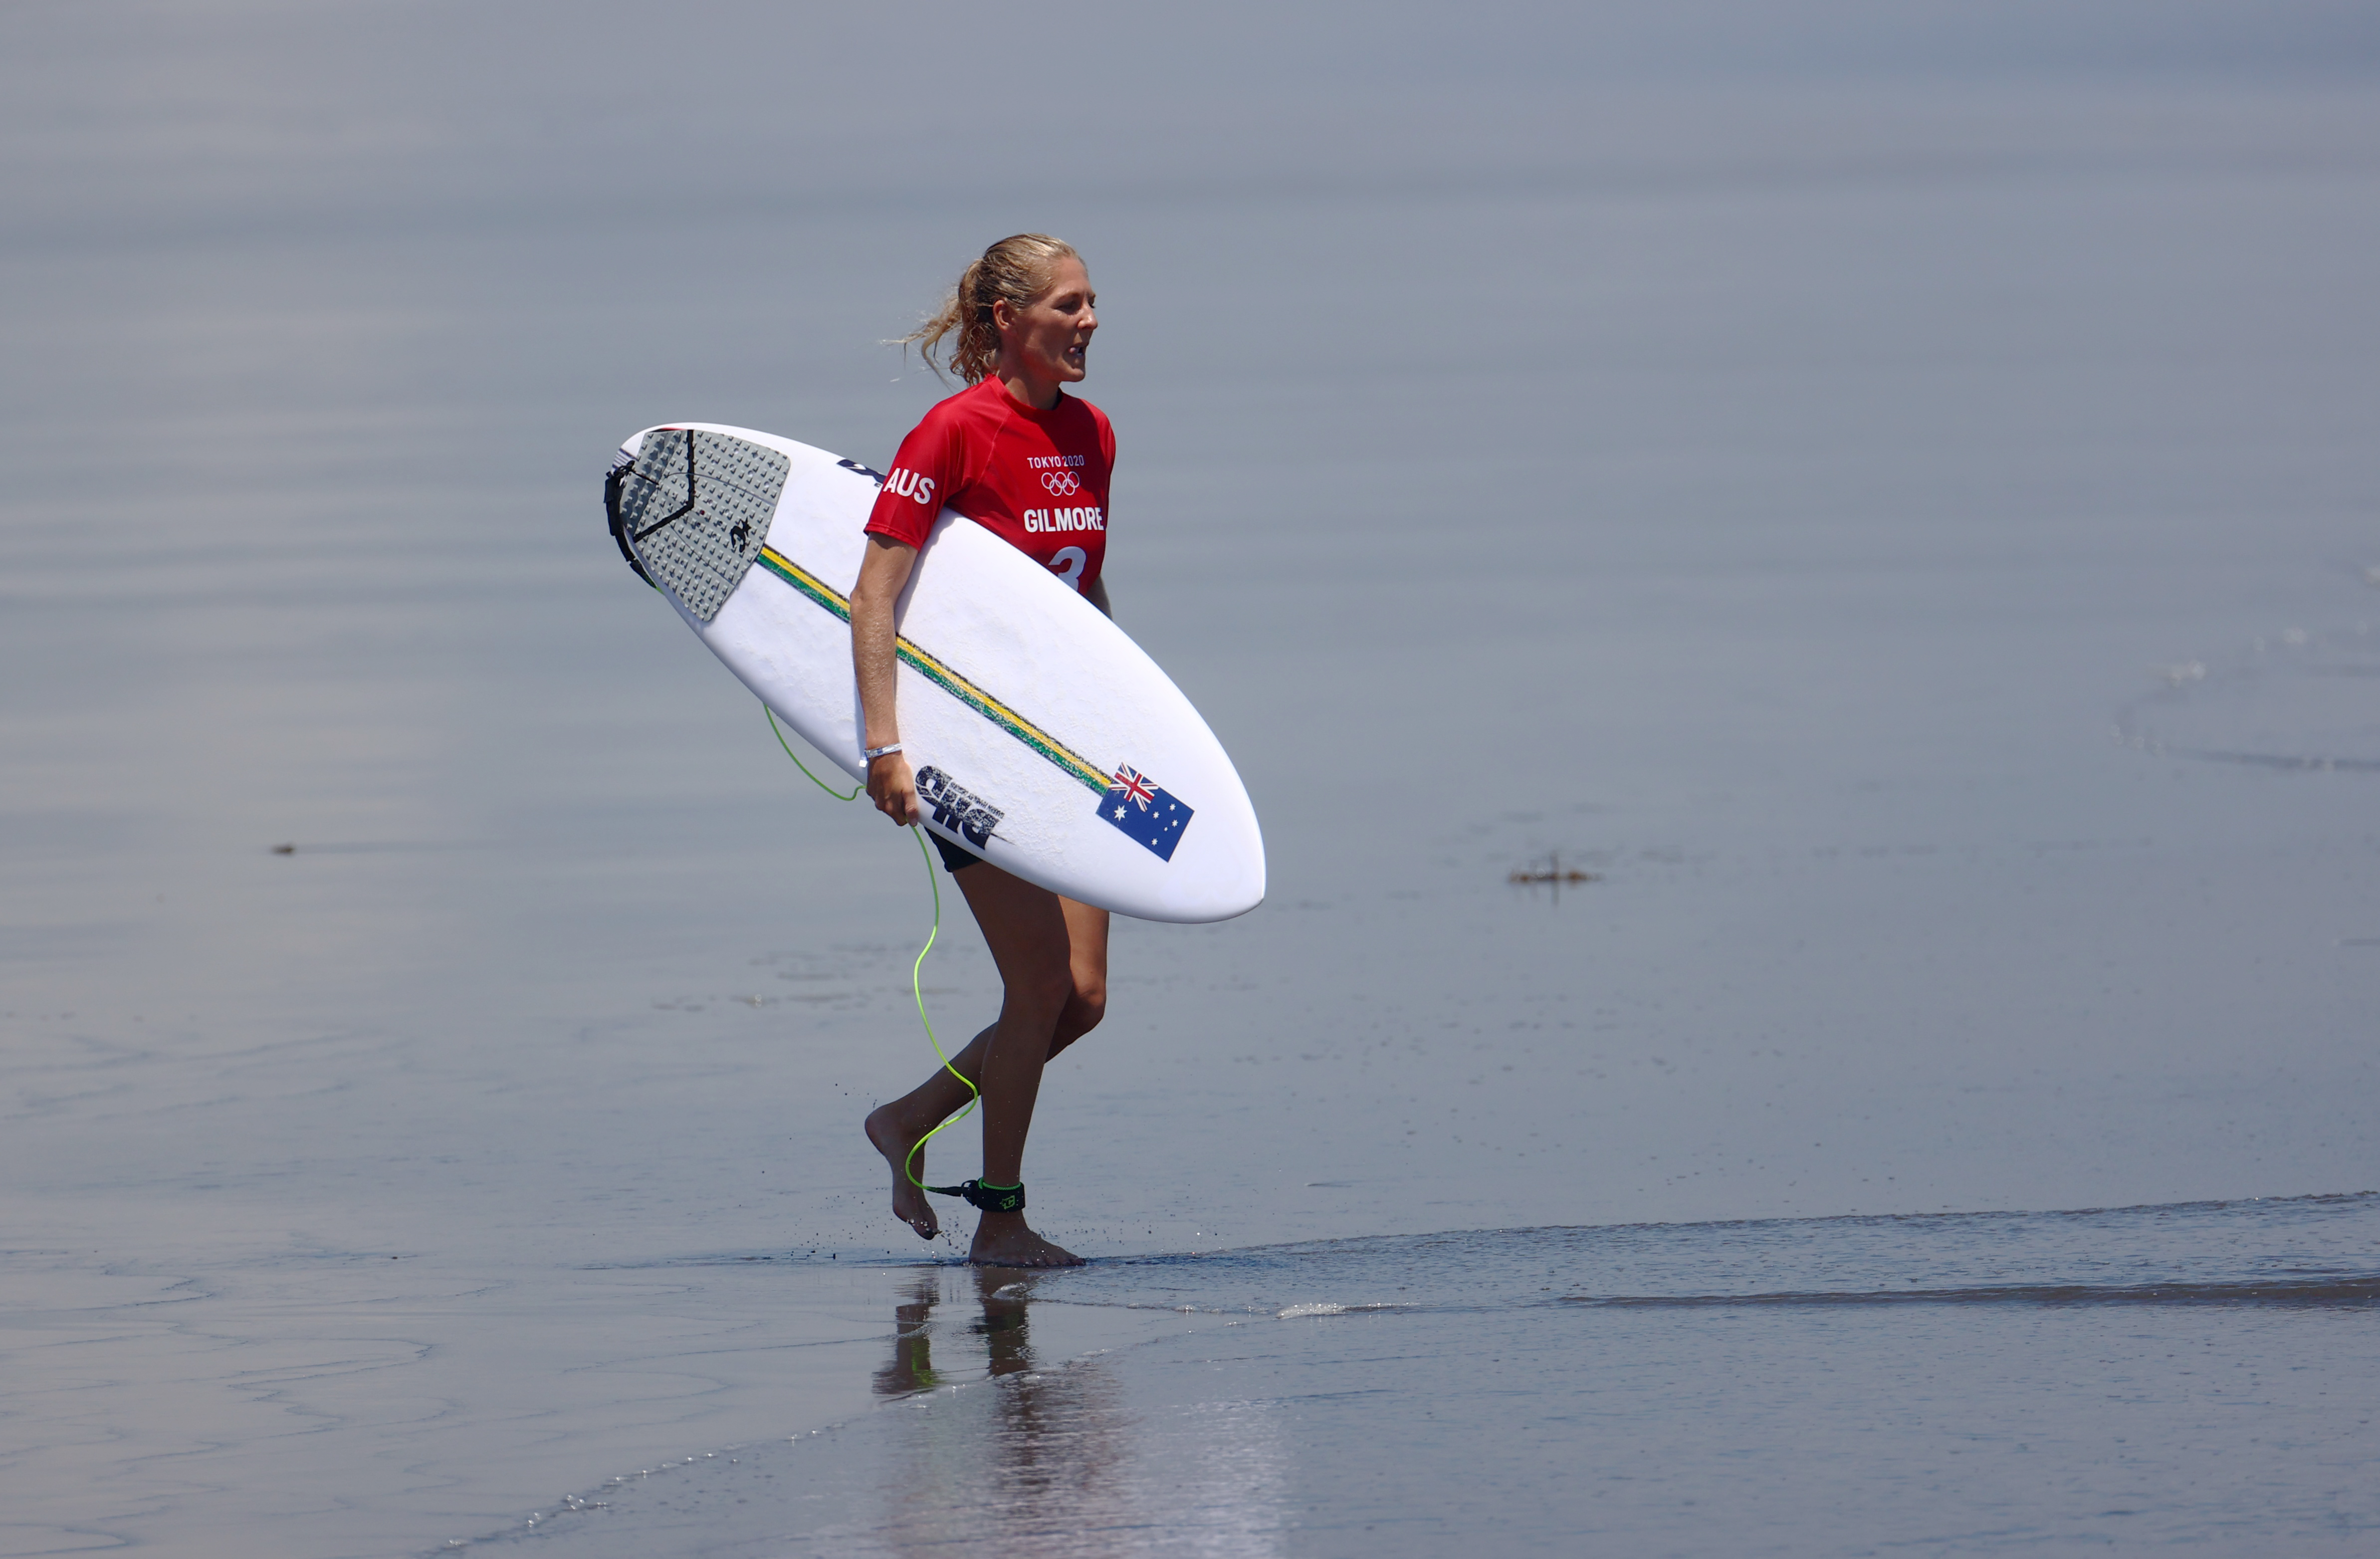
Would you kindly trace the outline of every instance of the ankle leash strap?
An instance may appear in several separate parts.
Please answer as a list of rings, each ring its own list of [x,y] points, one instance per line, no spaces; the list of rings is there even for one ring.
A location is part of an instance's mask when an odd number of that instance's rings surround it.
[[[1026,1205],[1025,1188],[1021,1182],[1009,1187],[995,1187],[974,1178],[957,1186],[923,1188],[928,1191],[937,1194],[959,1197],[978,1209],[987,1212],[1020,1212]]]

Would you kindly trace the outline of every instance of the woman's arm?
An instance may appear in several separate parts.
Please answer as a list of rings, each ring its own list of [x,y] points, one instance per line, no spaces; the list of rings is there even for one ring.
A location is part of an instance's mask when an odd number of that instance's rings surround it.
[[[861,747],[866,750],[899,742],[897,713],[897,653],[893,607],[913,569],[918,552],[909,545],[871,533],[858,577],[850,596],[853,660],[863,715]],[[867,766],[867,790],[873,804],[899,825],[916,824],[921,814],[910,766],[905,754],[893,753],[878,758]]]
[[[1101,613],[1112,619],[1112,615],[1107,592],[1104,576],[1093,581],[1089,588],[1082,593]]]

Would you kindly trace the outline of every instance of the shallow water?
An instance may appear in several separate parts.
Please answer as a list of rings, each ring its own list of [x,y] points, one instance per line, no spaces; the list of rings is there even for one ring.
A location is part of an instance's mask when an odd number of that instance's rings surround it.
[[[890,1406],[830,1430],[614,1480],[492,1541],[574,1554],[915,1553],[1330,1554],[1547,1552],[1599,1541],[1637,1553],[2078,1553],[2186,1543],[2198,1552],[2366,1552],[2380,1526],[2374,1388],[2380,1385],[2380,1196],[2077,1212],[1496,1231],[1299,1244],[1194,1257],[1124,1259],[1049,1275],[927,1270],[906,1281],[875,1389]],[[1043,1342],[1086,1306],[1232,1318],[1069,1359]]]
[[[1950,1358],[1926,1422],[2012,1412],[2001,1381],[2155,1379],[2167,1333],[2254,1362],[2261,1381],[2362,1380],[2374,1357],[2361,1303],[1759,1307],[1506,1303],[1541,1268],[1588,1297],[1742,1294],[1726,1269],[1758,1249],[1767,1290],[2265,1283],[2338,1201],[2181,1219],[2204,1258],[2152,1242],[2146,1277],[2095,1270],[2043,1224],[1958,1223],[1949,1245],[1843,1216],[2190,1204],[2372,1191],[2380,932],[2371,771],[2380,141],[2368,30],[2323,7],[1998,9],[1989,22],[1875,9],[1483,8],[1338,27],[1327,6],[1198,33],[1101,12],[1068,114],[1095,126],[1062,181],[988,186],[948,154],[986,136],[974,98],[929,91],[884,123],[888,53],[931,82],[981,67],[972,32],[718,4],[667,37],[606,7],[15,6],[0,16],[1,296],[1,683],[0,1201],[0,1555],[147,1544],[186,1553],[401,1553],[496,1532],[613,1476],[821,1430],[850,1547],[901,1542],[899,1422],[966,1425],[989,1390],[868,1414],[922,1282],[962,1334],[982,1303],[892,1223],[855,1123],[929,1064],[905,982],[931,911],[915,846],[792,773],[751,701],[622,567],[597,518],[601,469],[625,432],[697,415],[880,458],[938,388],[881,347],[992,234],[1047,225],[1091,255],[1105,322],[1089,390],[1119,424],[1115,601],[1237,756],[1268,829],[1274,896],[1227,926],[1118,928],[1111,1018],[1047,1083],[1029,1174],[1038,1217],[1100,1265],[1032,1289],[1033,1358],[1236,1473],[1196,1427],[1265,1390],[1200,1385],[1210,1336],[1281,1340],[1223,1376],[1303,1369],[1349,1416],[1297,1419],[1265,1509],[1327,1511],[1326,1483],[1388,1504],[1418,1458],[1369,1450],[1365,1404],[1444,1419],[1449,1485],[1411,1483],[1413,1533],[1509,1460],[1512,1549],[1591,1520],[1496,1418],[1485,1358],[1620,1374],[1628,1435],[1679,1460],[1663,1498],[1724,1500],[1725,1468],[1678,1447],[1729,1382],[1778,1379],[1757,1411],[1779,1551],[1825,1546],[1836,1463],[1887,1541],[1926,1534],[1949,1464],[1892,1459],[1848,1405],[1864,1359]],[[2138,1508],[2141,1531],[2245,1551],[2367,1507],[2229,1478],[2328,1410],[2289,1386],[2178,1437],[2213,1460],[2126,1492],[2108,1408],[2053,1395],[2077,1510]],[[990,971],[973,934],[947,927],[925,979],[946,1035],[989,1016]],[[1403,1262],[1440,1307],[1264,1321],[1298,1304],[1365,1304]],[[1634,1504],[1613,1529],[1692,1552],[1717,1541]],[[734,1518],[693,1480],[689,1519],[728,1540]],[[993,1369],[973,1341],[932,1350],[961,1379]],[[1816,1228],[1828,1261],[1796,1268],[1786,1230]],[[1102,1507],[1171,1511],[1144,1478]],[[1557,857],[1593,883],[1511,883]],[[1593,1343],[1637,1337],[1666,1375]]]

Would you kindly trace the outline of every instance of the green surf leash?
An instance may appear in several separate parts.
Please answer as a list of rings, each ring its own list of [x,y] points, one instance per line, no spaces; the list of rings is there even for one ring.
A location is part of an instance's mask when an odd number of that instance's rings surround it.
[[[938,939],[941,910],[933,860],[921,828],[914,824],[909,827],[917,843],[926,867],[935,911],[929,937],[913,965],[913,996],[929,1041],[944,1069],[969,1090],[970,1098],[965,1108],[935,1127],[914,1146],[902,1166],[912,1186],[930,1193],[959,1196],[983,1211],[1021,1211],[1025,1201],[1023,1186],[990,1187],[974,1179],[956,1187],[928,1187],[917,1176],[913,1165],[928,1143],[942,1130],[965,1119],[980,1102],[980,1091],[975,1082],[959,1073],[939,1043],[922,998],[921,975],[923,961]],[[864,794],[864,785],[846,795],[832,788],[808,769],[789,744],[764,700],[764,713],[783,749],[797,768],[823,791],[840,800],[850,801]]]
[[[839,800],[849,801],[856,798],[865,789],[864,785],[848,794],[836,791],[810,771],[793,750],[774,719],[773,712],[763,702],[764,713],[772,731],[785,753],[797,768],[820,788]],[[937,926],[939,922],[939,907],[937,898]]]
[[[929,1142],[942,1130],[965,1119],[980,1102],[980,1090],[973,1080],[959,1072],[940,1045],[922,999],[921,967],[938,937],[941,910],[934,863],[921,827],[914,824],[909,827],[919,846],[933,898],[934,919],[928,939],[913,965],[913,994],[921,1022],[932,1049],[945,1070],[969,1090],[968,1104],[927,1132],[905,1157],[902,1170],[912,1185],[923,1190],[952,1194],[955,1192],[925,1186],[916,1174],[914,1166]],[[1016,1188],[1019,1207],[1022,1203],[1022,1185]]]

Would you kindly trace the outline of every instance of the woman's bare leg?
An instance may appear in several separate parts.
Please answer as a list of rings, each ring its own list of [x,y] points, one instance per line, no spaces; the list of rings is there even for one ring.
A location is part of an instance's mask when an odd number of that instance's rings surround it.
[[[1105,1013],[1111,912],[1062,896],[1059,901],[1067,926],[1072,992],[1049,1053],[1052,1058],[1099,1024]]]
[[[959,1077],[979,1080],[982,1055],[997,1026],[985,1028],[950,1061],[960,1076],[954,1078],[949,1068],[940,1067],[907,1095],[879,1107],[866,1118],[865,1128],[870,1142],[892,1165],[893,1212],[922,1238],[932,1239],[939,1232],[939,1217],[918,1183],[926,1178],[926,1152],[920,1145],[929,1132],[965,1105],[976,1094]]]
[[[953,874],[987,938],[1005,987],[1002,1017],[908,1094],[876,1110],[866,1120],[868,1139],[892,1167],[894,1213],[927,1239],[939,1232],[938,1215],[910,1177],[925,1178],[921,1139],[974,1096],[959,1077],[971,1078],[984,1090],[985,1179],[1003,1186],[1021,1179],[1021,1158],[1038,1088],[1040,1065],[1097,1026],[1104,1015],[1109,912],[1050,894],[985,863]],[[1048,1264],[1075,1259],[1031,1232],[1021,1214],[986,1214],[979,1224],[971,1259],[1007,1264]],[[1004,1033],[1020,1041],[1013,1049],[994,1049]],[[1047,1016],[1052,996],[1059,998],[1054,1021]]]
[[[983,1180],[1007,1186],[1022,1180],[1022,1161],[1043,1071],[1074,987],[1067,922],[1058,895],[984,863],[957,873],[1003,982],[1002,1009],[982,1060],[978,1081],[983,1095]],[[984,1212],[979,1221],[968,1260],[1000,1265],[1034,1266],[1074,1264],[1077,1259],[1031,1231],[1023,1212]]]

